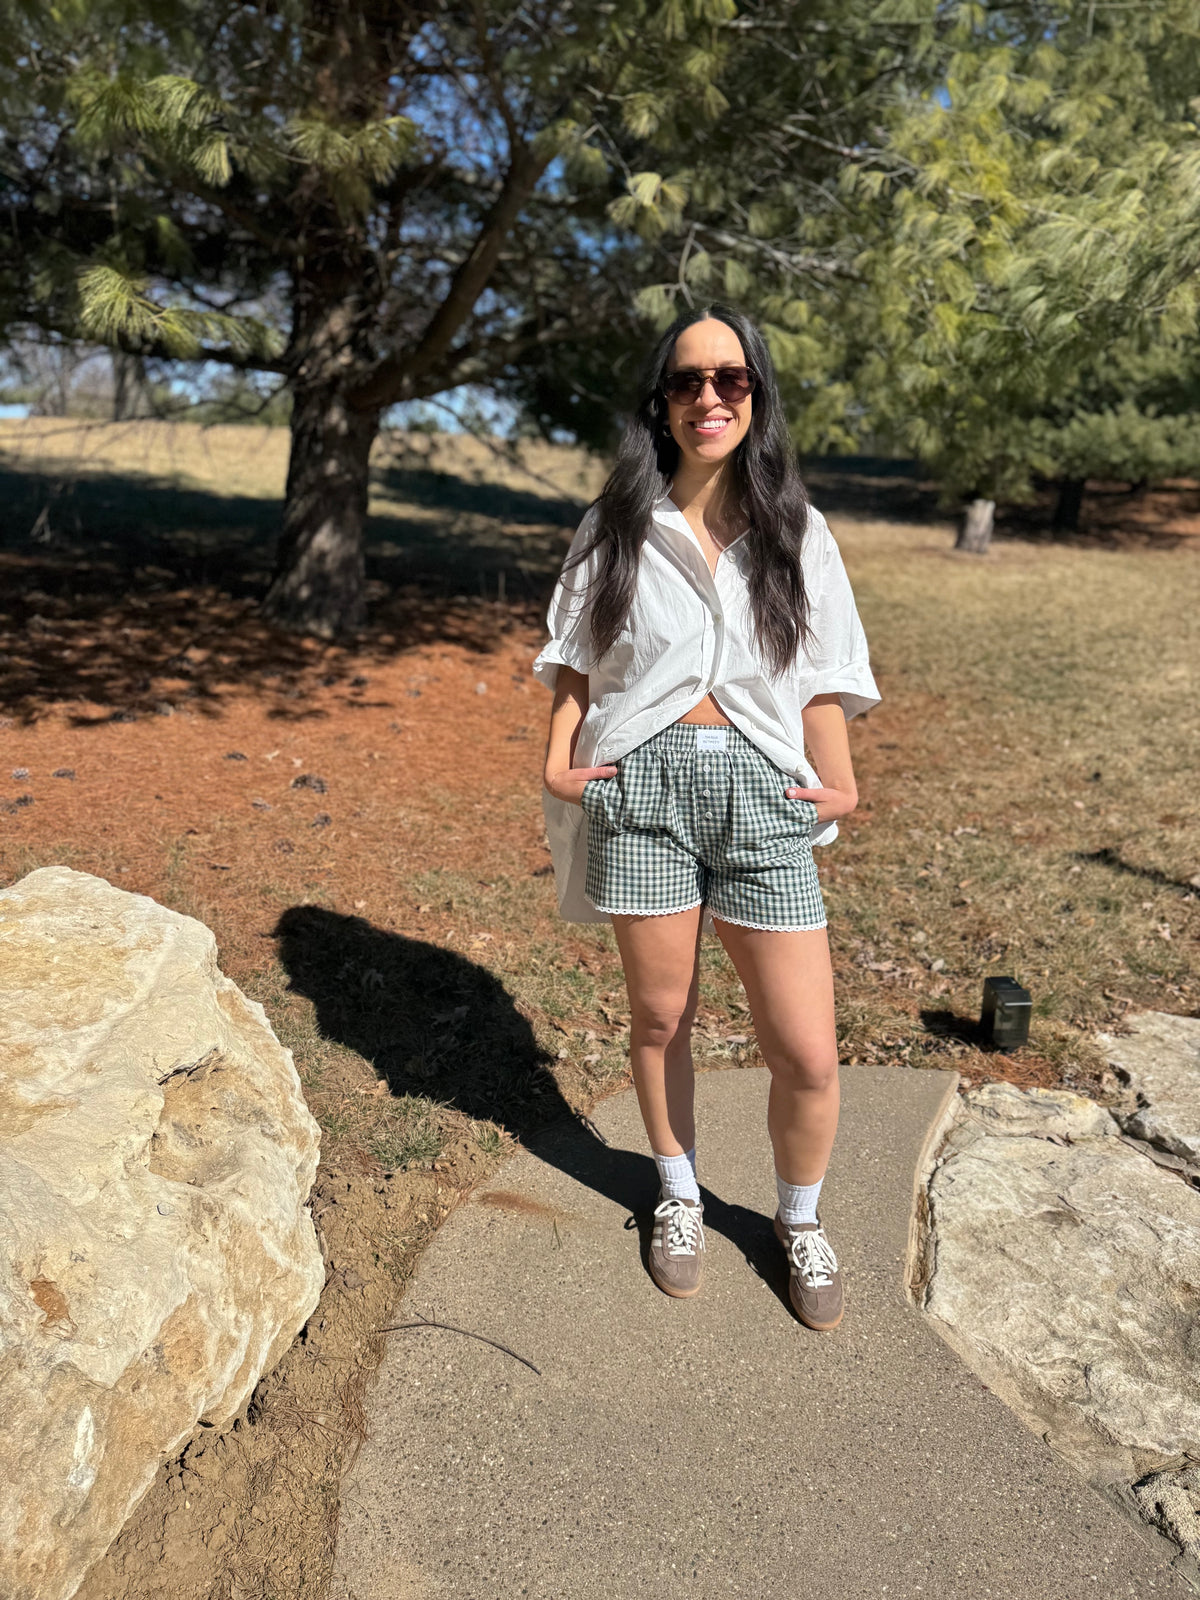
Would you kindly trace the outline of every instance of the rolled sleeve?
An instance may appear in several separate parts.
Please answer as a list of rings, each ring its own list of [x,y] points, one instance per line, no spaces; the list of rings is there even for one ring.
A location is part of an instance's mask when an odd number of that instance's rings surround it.
[[[533,662],[533,675],[550,690],[555,690],[559,667],[565,665],[585,675],[591,672],[593,665],[590,619],[589,593],[595,564],[591,557],[574,566],[566,566],[585,546],[592,532],[594,514],[589,511],[574,536],[547,612],[547,627],[551,637]]]
[[[808,651],[809,675],[805,686],[810,700],[818,695],[837,694],[847,720],[874,707],[881,701],[870,666],[867,642],[840,552],[824,518],[814,511],[811,531],[815,557],[807,574],[815,594],[811,624],[814,638]]]
[[[533,662],[532,670],[534,677],[552,691],[556,688],[559,667],[565,665],[585,675],[592,669],[589,653],[581,648],[577,639],[567,636],[560,639],[552,638],[543,648]]]

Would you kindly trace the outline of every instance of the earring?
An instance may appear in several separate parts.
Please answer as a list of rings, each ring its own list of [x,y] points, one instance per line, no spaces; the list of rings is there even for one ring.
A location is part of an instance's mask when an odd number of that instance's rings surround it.
[[[671,430],[669,422],[663,425],[662,432],[664,437],[671,437]]]

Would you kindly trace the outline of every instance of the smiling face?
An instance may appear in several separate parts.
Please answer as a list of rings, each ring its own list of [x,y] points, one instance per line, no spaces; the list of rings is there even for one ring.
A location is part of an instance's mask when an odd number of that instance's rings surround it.
[[[708,471],[728,457],[746,435],[752,415],[752,395],[734,404],[719,399],[709,377],[696,400],[681,404],[667,399],[669,429],[688,464]],[[732,366],[745,367],[746,361],[740,340],[732,328],[718,319],[707,319],[688,326],[678,337],[668,364],[668,372],[694,367],[711,375],[713,369]]]

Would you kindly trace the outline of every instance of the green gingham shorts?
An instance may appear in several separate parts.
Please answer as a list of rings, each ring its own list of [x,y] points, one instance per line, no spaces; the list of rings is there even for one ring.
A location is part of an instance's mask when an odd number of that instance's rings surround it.
[[[827,923],[809,838],[818,813],[812,801],[786,798],[785,789],[798,781],[768,760],[747,737],[733,727],[725,728],[722,751],[704,748],[715,741],[712,729],[676,722],[618,760],[615,778],[588,780],[581,799],[588,826],[585,892],[596,909],[611,915],[666,915],[706,905],[714,917],[743,926],[774,931],[812,930]]]

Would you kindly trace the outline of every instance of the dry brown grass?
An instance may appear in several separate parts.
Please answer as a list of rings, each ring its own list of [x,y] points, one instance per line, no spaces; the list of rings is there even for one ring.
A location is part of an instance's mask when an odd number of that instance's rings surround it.
[[[0,421],[0,458],[12,469],[26,475],[69,482],[80,477],[102,476],[115,480],[139,480],[193,488],[227,499],[238,497],[275,501],[282,496],[286,476],[289,435],[285,429],[216,425],[208,427],[143,419],[112,423],[40,418]],[[603,465],[583,451],[529,441],[519,446],[519,461],[502,441],[491,445],[468,435],[421,434],[401,435],[385,432],[376,443],[371,461],[375,472],[370,514],[384,516],[393,505],[409,515],[421,508],[396,490],[387,473],[398,462],[407,470],[446,476],[463,483],[592,499],[604,477]]]
[[[1098,1063],[1087,1033],[1132,1006],[1196,1010],[1200,813],[1194,800],[1200,681],[1194,622],[1200,597],[1200,561],[1194,551],[1093,550],[1006,541],[984,561],[957,556],[929,531],[864,524],[839,528],[872,644],[884,701],[859,736],[866,799],[845,847],[831,849],[826,883],[843,969],[843,995],[863,1020],[847,1032],[852,1052],[880,1054],[882,1037],[913,1058],[948,1051],[979,1076],[997,1067],[972,1049],[964,1022],[977,1012],[981,978],[988,971],[1010,971],[1033,990],[1035,1002],[1033,1057],[1062,1079],[1094,1076]]]

